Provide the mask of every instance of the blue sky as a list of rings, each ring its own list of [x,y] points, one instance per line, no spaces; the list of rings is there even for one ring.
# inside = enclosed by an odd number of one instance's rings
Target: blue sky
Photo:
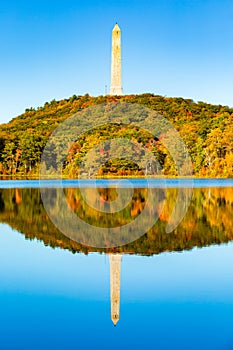
[[[233,106],[232,92],[233,80],[233,0],[143,0],[110,1],[92,0],[87,1],[71,0],[62,1],[56,0],[9,0],[1,3],[0,10],[0,82],[0,122],[6,122],[15,116],[24,112],[25,108],[42,106],[47,100],[66,98],[75,94],[79,95],[87,93],[94,96],[105,94],[105,85],[110,86],[110,70],[111,30],[117,20],[122,30],[123,86],[125,94],[149,92],[169,96],[180,96],[213,103]]]

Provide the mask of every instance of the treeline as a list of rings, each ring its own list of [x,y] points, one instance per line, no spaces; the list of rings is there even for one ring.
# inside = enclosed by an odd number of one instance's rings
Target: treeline
[[[26,109],[25,113],[15,118],[7,124],[0,125],[0,176],[37,176],[42,152],[49,137],[58,125],[68,117],[88,107],[104,103],[121,102],[135,103],[153,109],[168,119],[179,132],[187,147],[192,160],[194,175],[202,177],[233,177],[233,109],[226,106],[208,104],[203,102],[196,103],[189,99],[164,97],[151,94],[120,96],[122,97],[106,96],[92,97],[87,94],[83,96],[75,96],[59,101],[54,100],[50,103],[46,102],[43,107]],[[154,138],[150,134],[136,128],[119,124],[106,125],[102,130],[93,130],[74,142],[70,146],[63,169],[64,176],[76,178],[79,174],[79,166],[88,150],[97,145],[101,138],[102,142],[113,137],[123,137],[143,145],[154,154],[159,163],[164,175],[177,176],[177,170],[169,152],[159,140]],[[140,166],[134,162],[121,159],[108,159],[99,170],[99,175],[141,175],[145,174]],[[156,174],[157,169],[150,165],[147,170],[150,175]],[[50,169],[51,175],[56,169],[56,164],[50,163]],[[108,152],[102,148],[101,153]]]

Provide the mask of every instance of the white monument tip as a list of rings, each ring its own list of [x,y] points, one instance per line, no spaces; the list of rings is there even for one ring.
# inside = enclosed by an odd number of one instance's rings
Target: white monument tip
[[[120,31],[120,29],[118,23],[116,23],[113,29],[113,31]]]
[[[112,31],[112,50],[111,71],[111,78],[110,95],[123,95],[122,83],[122,79],[121,74],[122,76],[121,67],[121,32],[119,27],[117,23],[116,23]]]

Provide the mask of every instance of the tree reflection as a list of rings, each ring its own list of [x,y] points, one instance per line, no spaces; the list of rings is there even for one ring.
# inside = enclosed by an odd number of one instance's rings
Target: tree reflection
[[[171,216],[177,196],[177,189],[153,189],[153,200],[149,201],[147,216],[161,212],[160,217],[153,227],[141,237],[133,242],[120,247],[104,249],[85,246],[67,237],[58,230],[50,220],[43,206],[39,189],[27,188],[23,189],[0,189],[0,221],[9,225],[23,234],[26,239],[36,239],[41,241],[45,244],[54,248],[69,249],[72,253],[81,252],[86,254],[94,251],[112,253],[124,253],[148,255],[157,254],[166,251],[179,251],[216,244],[225,243],[233,239],[232,225],[233,209],[233,188],[214,188],[194,189],[192,201],[185,217],[176,229],[168,235],[164,230]],[[89,189],[74,189],[70,188],[64,190],[68,204],[74,213],[87,223],[96,226],[96,230],[100,227],[114,227],[124,225],[131,222],[144,210],[148,195],[148,189],[134,188],[131,200],[128,202],[129,194],[125,188],[117,191],[113,188]],[[49,200],[56,208],[56,188],[48,191]],[[98,211],[104,208],[106,212],[102,213]],[[80,231],[81,235],[86,233]]]

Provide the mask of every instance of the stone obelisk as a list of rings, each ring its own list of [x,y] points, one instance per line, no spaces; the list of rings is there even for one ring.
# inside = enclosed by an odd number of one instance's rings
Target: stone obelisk
[[[110,95],[123,95],[122,85],[122,81],[121,60],[121,31],[117,23],[116,24],[112,31],[112,48],[111,69],[111,80]]]
[[[122,255],[120,254],[111,254],[109,255],[110,265],[110,283],[111,303],[111,318],[114,325],[115,327],[119,320],[120,314],[120,277],[121,263]]]

